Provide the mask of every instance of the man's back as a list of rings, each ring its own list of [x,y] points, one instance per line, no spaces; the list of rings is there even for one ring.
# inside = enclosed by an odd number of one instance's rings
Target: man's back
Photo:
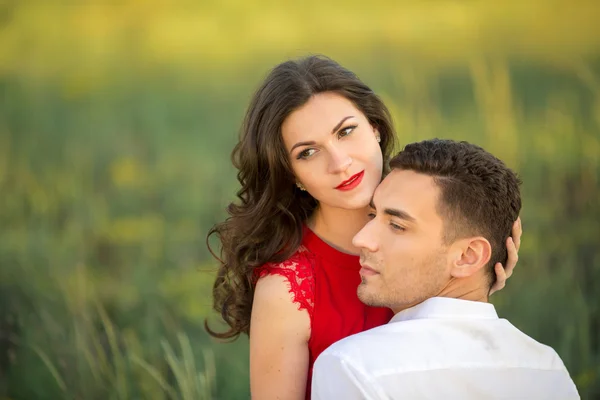
[[[317,359],[313,380],[313,399],[343,398],[348,399],[511,399],[579,399],[576,389],[561,359],[553,349],[537,342],[520,331],[507,321],[498,318],[493,305],[486,303],[435,297],[396,315],[389,324],[349,337],[331,346]]]

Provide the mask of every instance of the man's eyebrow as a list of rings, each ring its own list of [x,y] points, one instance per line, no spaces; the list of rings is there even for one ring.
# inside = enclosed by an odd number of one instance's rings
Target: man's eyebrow
[[[416,221],[416,219],[408,213],[404,211],[396,209],[389,208],[385,208],[384,211],[385,214],[402,219],[407,221],[414,222]],[[375,210],[376,210],[376,208],[373,199],[369,202],[369,207]]]
[[[399,218],[407,221],[414,222],[416,221],[416,219],[408,213],[404,211],[396,209],[386,208],[384,211],[385,214]]]

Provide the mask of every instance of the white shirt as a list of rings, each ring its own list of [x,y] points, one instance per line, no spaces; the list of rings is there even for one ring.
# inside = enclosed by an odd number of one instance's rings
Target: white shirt
[[[312,400],[345,399],[453,399],[468,400],[497,399],[559,399],[563,400],[580,399],[576,388],[561,359],[553,349],[530,338],[504,319],[499,319],[492,304],[448,298],[436,297],[396,314],[388,324],[346,338],[332,345],[319,356],[314,366],[312,385]]]

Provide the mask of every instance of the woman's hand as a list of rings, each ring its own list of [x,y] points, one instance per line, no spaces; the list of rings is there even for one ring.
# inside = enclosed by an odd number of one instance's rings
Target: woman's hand
[[[505,287],[507,279],[511,277],[518,260],[518,253],[520,246],[522,231],[521,219],[519,217],[513,225],[511,237],[507,238],[506,244],[508,252],[508,257],[506,267],[505,269],[501,263],[495,264],[496,281],[490,291],[490,295],[497,291],[502,289]]]

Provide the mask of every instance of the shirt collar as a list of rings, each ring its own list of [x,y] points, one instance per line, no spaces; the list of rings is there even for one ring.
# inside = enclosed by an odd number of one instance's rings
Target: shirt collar
[[[499,319],[493,304],[452,298],[434,297],[426,300],[419,304],[405,310],[399,312],[391,319],[390,323],[418,319]]]

